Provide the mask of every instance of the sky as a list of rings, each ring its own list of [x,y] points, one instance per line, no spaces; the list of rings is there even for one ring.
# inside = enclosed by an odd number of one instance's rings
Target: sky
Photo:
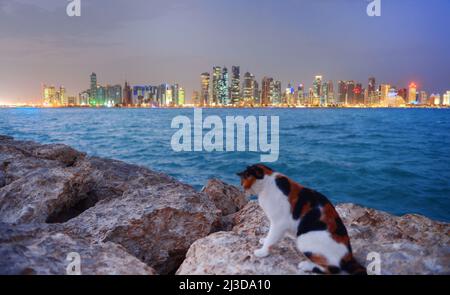
[[[367,85],[368,76],[375,76],[378,83],[389,83],[403,88],[414,80],[422,91],[442,93],[450,89],[450,0],[381,0],[381,17],[369,17],[366,12],[368,0],[81,0],[81,17],[69,17],[66,13],[67,0],[0,0],[0,104],[34,102],[40,101],[42,83],[65,86],[69,95],[76,95],[89,87],[89,75],[95,71],[100,84],[124,84],[125,80],[133,84],[157,85],[163,83],[178,83],[186,89],[187,96],[200,87],[200,73],[211,70],[214,65],[225,66],[240,65],[242,75],[249,70],[260,80],[266,75],[282,81],[284,87],[290,82],[296,85],[302,83],[309,88],[315,75],[322,74],[325,80],[355,80]]]

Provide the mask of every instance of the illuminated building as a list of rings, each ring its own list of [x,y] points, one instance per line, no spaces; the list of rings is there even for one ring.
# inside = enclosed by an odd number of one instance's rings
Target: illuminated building
[[[297,89],[297,104],[302,105],[306,105],[306,103],[304,91],[304,85],[302,84],[300,84]]]
[[[327,93],[327,105],[332,105],[336,104],[334,93],[334,85],[332,80],[329,80],[327,84],[328,84]]]
[[[132,96],[132,90],[128,82],[125,82],[125,85],[123,91],[123,105],[126,106],[131,106],[133,105]]]
[[[415,83],[411,83],[409,86],[408,97],[408,103],[410,104],[414,104],[418,101],[416,99],[417,93],[417,85]]]
[[[51,86],[43,85],[42,90],[42,97],[44,106],[55,106],[56,100],[56,88],[53,86]]]
[[[341,81],[338,82],[338,92],[337,103],[340,105],[344,105],[346,104],[347,86],[346,82],[341,80]]]
[[[65,90],[64,86],[60,86],[58,94],[59,98],[59,100],[58,104],[62,106],[67,106],[68,104],[68,102],[66,94],[66,88]]]
[[[376,81],[375,77],[369,77],[368,84],[367,92],[366,95],[365,104],[370,105],[378,103],[378,94],[376,90]]]
[[[448,91],[443,95],[443,99],[442,104],[445,106],[450,106],[450,91]]]
[[[244,103],[248,104],[252,104],[255,103],[255,97],[256,99],[255,92],[255,86],[256,86],[255,82],[255,77],[251,73],[247,72],[244,74],[243,87],[243,97]]]
[[[321,96],[321,94],[322,76],[318,75],[317,77],[316,75],[313,84],[313,92],[314,98],[320,98]]]
[[[222,76],[220,80],[219,81],[219,94],[218,103],[222,105],[230,105],[231,102],[230,97],[229,77],[228,71],[226,67],[225,66],[222,70]]]
[[[171,86],[172,94],[172,99],[169,105],[177,105],[179,104],[178,99],[179,101],[179,85],[177,84],[175,84]]]
[[[112,85],[114,86],[108,85],[106,87],[106,102],[104,102],[108,105],[120,105],[122,102],[122,86],[118,84],[116,85]]]
[[[217,66],[213,67],[212,87],[212,100],[213,104],[218,104],[219,100],[219,81],[221,80],[222,76],[222,68]]]
[[[419,96],[419,103],[422,104],[427,104],[428,102],[428,96],[426,92],[424,91],[420,91]]]
[[[275,81],[271,90],[271,100],[273,104],[278,104],[282,103],[281,98],[282,100],[282,86],[281,81]]]
[[[355,82],[353,81],[347,81],[346,84],[346,89],[347,91],[346,96],[345,105],[354,105],[355,103]]]
[[[168,106],[172,105],[174,100],[173,99],[173,95],[174,95],[172,87],[167,87],[166,92],[166,97],[164,105],[167,106]]]
[[[95,106],[105,106],[106,95],[106,91],[105,87],[98,85],[97,88]]]
[[[274,86],[273,78],[269,77],[264,77],[262,81],[261,88],[261,104],[262,106],[266,106],[272,104],[272,94]]]
[[[231,102],[234,106],[239,104],[241,100],[240,93],[240,67],[238,66],[232,66],[231,81],[231,88],[230,92],[231,98]]]
[[[327,105],[328,95],[328,84],[327,82],[323,82],[321,86],[320,95],[320,105],[324,106]]]
[[[295,105],[296,103],[295,95],[295,91],[294,86],[293,88],[290,82],[288,85],[288,86],[285,91],[285,94],[283,103],[289,105]]]
[[[78,97],[78,99],[79,105],[83,106],[87,106],[89,104],[89,100],[90,96],[89,90],[87,90],[85,91],[80,93]]]
[[[210,84],[210,74],[205,72],[201,74],[201,86],[200,101],[199,106],[206,106],[210,104],[210,90],[209,92]]]
[[[361,83],[357,83],[355,86],[353,91],[354,95],[354,99],[352,104],[356,105],[360,105],[364,104],[364,90]]]
[[[96,106],[97,104],[97,77],[95,73],[92,73],[90,76],[90,99],[89,104],[92,106]]]
[[[382,104],[385,104],[388,98],[389,92],[391,88],[392,87],[388,84],[381,84],[380,87],[380,100]]]
[[[185,92],[184,88],[180,87],[178,93],[178,105],[181,106],[185,105],[186,101],[185,100]]]

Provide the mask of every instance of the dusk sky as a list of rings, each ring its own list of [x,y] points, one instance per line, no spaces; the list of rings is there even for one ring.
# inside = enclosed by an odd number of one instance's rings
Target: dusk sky
[[[96,72],[100,84],[123,84],[126,79],[132,84],[145,84],[178,83],[185,88],[188,98],[194,89],[199,89],[200,73],[211,70],[214,65],[224,66],[240,65],[242,76],[247,70],[256,75],[259,82],[265,74],[281,80],[284,88],[289,82],[311,86],[314,75],[321,74],[327,80],[358,80],[366,87],[368,76],[375,76],[378,84],[384,82],[405,88],[412,80],[418,84],[420,90],[442,93],[450,88],[450,0],[382,0],[382,17],[369,17],[366,13],[367,0],[130,0],[81,0],[81,17],[69,17],[66,13],[67,0],[0,0],[0,103],[39,102],[41,84],[65,85],[70,96],[89,88],[89,74]]]

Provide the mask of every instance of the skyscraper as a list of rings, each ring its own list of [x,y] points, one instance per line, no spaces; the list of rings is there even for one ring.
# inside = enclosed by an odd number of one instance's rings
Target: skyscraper
[[[322,106],[323,106],[327,105],[328,101],[328,84],[327,82],[323,82],[322,85],[321,90],[320,94],[321,92],[320,99],[321,97],[320,104]]]
[[[66,95],[66,88],[65,90],[64,86],[60,86],[59,91],[59,101],[58,103],[62,106],[67,106],[68,104],[68,99]]]
[[[273,78],[269,77],[265,77],[262,79],[261,90],[261,102],[260,102],[262,106],[266,106],[271,104],[272,103],[271,99],[274,86],[273,85]]]
[[[364,103],[364,90],[361,83],[357,83],[354,88],[353,93],[354,91],[354,99],[353,104],[357,104],[360,105]]]
[[[218,103],[222,105],[230,105],[231,101],[230,100],[230,93],[229,80],[229,76],[228,71],[226,67],[225,66],[222,70],[222,77],[219,81],[219,99]]]
[[[347,83],[344,81],[340,80],[338,83],[338,94],[337,103],[340,105],[344,105],[346,104],[347,88]]]
[[[411,83],[409,86],[408,95],[408,103],[410,104],[414,104],[418,101],[416,99],[417,93],[417,85],[415,83]]]
[[[92,73],[90,76],[90,99],[89,104],[92,106],[96,106],[97,104],[97,77],[95,73]]]
[[[186,101],[185,103],[185,92],[184,88],[180,87],[178,93],[178,105],[181,106],[185,105]]]
[[[125,82],[125,85],[123,91],[123,105],[126,106],[131,106],[133,105],[132,96],[132,90],[128,82]]]
[[[351,105],[355,104],[355,91],[354,93],[355,86],[355,82],[353,81],[347,81],[346,84],[346,89],[347,91],[346,96],[345,105]]]
[[[273,104],[280,104],[282,101],[282,85],[281,81],[276,81],[273,83],[273,87],[271,90],[271,100]]]
[[[210,84],[210,74],[206,72],[201,74],[201,87],[200,100],[199,105],[202,106],[208,106],[210,103],[210,90],[209,92]]]
[[[332,105],[336,104],[334,92],[334,85],[332,80],[330,80],[328,81],[327,96],[327,105]]]
[[[231,93],[231,103],[235,105],[239,104],[241,99],[240,94],[240,67],[238,66],[232,66],[231,88],[230,95]]]
[[[255,76],[248,72],[247,71],[244,75],[243,88],[243,97],[244,103],[249,104],[253,104],[255,101]]]
[[[318,75],[317,77],[316,75],[313,84],[313,94],[315,98],[320,98],[321,96],[321,92],[322,76]]]
[[[387,84],[381,84],[380,87],[380,103],[384,105],[385,105],[389,97],[389,92],[391,88],[391,85]]]
[[[53,86],[42,85],[42,94],[43,102],[44,106],[55,106],[56,98],[56,88]]]
[[[369,77],[368,84],[368,99],[366,102],[366,104],[372,104],[376,102],[376,95],[377,97],[376,88],[376,81],[375,77]]]
[[[222,77],[222,68],[218,66],[214,66],[216,67],[213,67],[212,88],[212,100],[213,104],[218,104],[219,102],[219,83]]]

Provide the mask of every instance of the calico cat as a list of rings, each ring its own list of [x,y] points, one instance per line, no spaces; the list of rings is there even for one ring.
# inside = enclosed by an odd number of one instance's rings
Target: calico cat
[[[309,260],[298,264],[302,271],[324,274],[337,274],[344,271],[350,274],[367,274],[366,269],[354,259],[347,230],[334,207],[326,197],[318,192],[302,186],[282,174],[276,172],[266,166],[259,164],[248,167],[245,171],[236,174],[241,178],[241,183],[247,195],[258,195],[258,201],[270,221],[270,228],[267,237],[261,240],[262,247],[253,253],[258,257],[267,257],[272,246],[273,246],[283,238],[286,233],[292,233],[296,238],[297,247]]]

